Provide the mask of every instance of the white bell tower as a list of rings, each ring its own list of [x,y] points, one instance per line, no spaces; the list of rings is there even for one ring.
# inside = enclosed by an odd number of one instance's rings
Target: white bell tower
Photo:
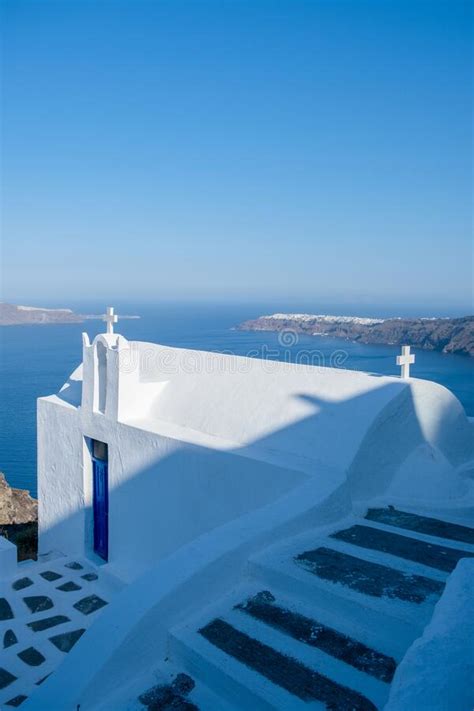
[[[114,312],[113,307],[108,307],[107,312],[103,319],[107,324],[107,332],[97,335],[91,344],[88,333],[83,333],[83,375],[82,398],[81,406],[84,413],[90,413],[105,417],[110,420],[126,419],[128,406],[134,399],[134,393],[139,383],[139,359],[138,352],[129,341],[119,334],[114,333],[113,326],[118,320],[118,316]]]

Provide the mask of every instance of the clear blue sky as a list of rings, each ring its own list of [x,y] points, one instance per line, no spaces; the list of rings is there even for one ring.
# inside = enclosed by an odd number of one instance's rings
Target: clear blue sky
[[[79,299],[202,299],[277,300],[281,303],[352,303],[354,314],[366,304],[409,304],[428,310],[472,311],[471,34],[470,3],[459,0],[250,1],[92,1],[3,0],[4,85],[3,90],[3,299],[65,305]]]

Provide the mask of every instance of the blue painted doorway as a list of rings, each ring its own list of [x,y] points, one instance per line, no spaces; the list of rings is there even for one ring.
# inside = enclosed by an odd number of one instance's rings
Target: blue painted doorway
[[[108,459],[107,444],[93,440],[92,445],[93,479],[93,496],[94,540],[94,552],[107,562],[108,558]]]

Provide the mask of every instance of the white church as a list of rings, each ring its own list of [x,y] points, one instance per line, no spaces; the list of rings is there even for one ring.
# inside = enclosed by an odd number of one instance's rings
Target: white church
[[[334,711],[472,711],[474,662],[474,425],[453,393],[438,384],[409,376],[415,359],[405,347],[399,359],[401,378],[278,362],[132,342],[113,331],[117,318],[108,308],[106,331],[91,342],[84,333],[82,362],[57,394],[38,399],[39,560],[17,564],[15,547],[0,538],[0,708],[30,711],[103,711],[323,709]]]

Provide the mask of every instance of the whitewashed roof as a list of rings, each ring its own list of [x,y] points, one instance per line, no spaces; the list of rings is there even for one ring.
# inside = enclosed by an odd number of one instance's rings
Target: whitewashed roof
[[[143,429],[213,447],[265,450],[275,463],[290,464],[289,459],[301,469],[311,470],[316,462],[332,468],[344,468],[349,465],[369,427],[378,415],[407,385],[395,377],[375,376],[344,369],[302,365],[185,349],[172,348],[144,342],[132,342],[131,346],[136,362],[126,362],[125,367],[139,367],[139,395],[143,407],[133,411],[125,421]],[[81,370],[77,369],[60,395],[72,405],[80,405]]]

